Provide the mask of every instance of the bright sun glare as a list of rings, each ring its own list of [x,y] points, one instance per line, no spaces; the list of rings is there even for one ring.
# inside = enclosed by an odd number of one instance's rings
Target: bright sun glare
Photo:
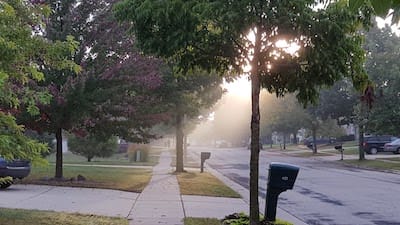
[[[300,48],[300,47],[297,43],[293,42],[289,43],[285,40],[279,40],[275,43],[276,47],[281,48],[286,52],[292,55],[295,55],[298,51]]]
[[[241,98],[247,98],[249,99],[251,95],[251,83],[247,76],[242,75],[242,76],[232,82],[228,83],[229,82],[224,81],[223,87],[227,90],[228,94]],[[284,51],[289,54],[296,56],[296,53],[299,51],[300,47],[297,43],[293,42],[289,42],[285,40],[281,39],[282,40],[278,40],[275,44],[275,47],[282,49]],[[255,36],[253,32],[250,32],[247,36],[248,40],[254,43],[255,41]],[[246,64],[243,69],[245,73],[246,73],[250,72],[251,68],[250,64]],[[270,68],[274,65],[270,65],[270,67],[268,68]],[[251,57],[250,55],[250,59],[251,61]],[[279,57],[279,55],[276,56]]]
[[[227,89],[228,94],[231,94],[235,96],[235,97],[246,98],[250,98],[251,94],[251,84],[247,77],[248,76],[241,76],[241,77],[229,83],[224,81],[223,87],[226,89]]]

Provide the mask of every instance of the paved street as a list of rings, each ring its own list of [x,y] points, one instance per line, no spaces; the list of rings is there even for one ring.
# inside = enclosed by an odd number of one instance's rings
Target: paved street
[[[260,157],[260,196],[265,197],[268,164],[272,161],[288,163],[301,167],[294,189],[281,194],[278,204],[280,208],[308,224],[315,225],[400,225],[400,198],[398,194],[400,187],[400,175],[345,167],[331,161],[294,157],[283,155],[278,152],[270,152],[262,151]],[[228,149],[194,148],[190,149],[195,152],[206,151],[211,151],[211,157],[207,162],[216,170],[248,189],[249,169],[249,150],[244,148]]]

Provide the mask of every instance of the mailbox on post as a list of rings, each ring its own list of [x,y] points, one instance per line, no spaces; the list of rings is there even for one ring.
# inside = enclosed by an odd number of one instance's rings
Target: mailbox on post
[[[199,172],[203,173],[204,169],[204,164],[205,160],[210,158],[211,154],[210,152],[201,152],[201,171]]]
[[[333,147],[341,153],[341,160],[343,160],[343,154],[344,150],[341,144],[339,145],[335,145],[337,146]]]
[[[299,167],[288,164],[280,163],[271,163],[269,167],[269,174],[267,184],[266,202],[265,211],[265,217],[267,221],[276,221],[276,210],[278,198],[279,194],[289,189],[293,189],[293,187],[299,171]]]

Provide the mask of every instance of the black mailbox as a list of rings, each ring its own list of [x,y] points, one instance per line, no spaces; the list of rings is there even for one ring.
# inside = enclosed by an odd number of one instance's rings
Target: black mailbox
[[[210,158],[211,153],[209,152],[201,152],[201,160],[203,161]]]
[[[333,147],[335,148],[335,149],[340,151],[341,149],[342,151],[342,145],[337,145]]]
[[[266,201],[265,214],[265,219],[268,221],[276,221],[276,210],[278,199],[279,194],[289,189],[293,189],[293,187],[299,171],[299,167],[293,165],[282,163],[270,163],[269,170],[267,185]]]
[[[270,166],[269,170],[268,187],[270,188],[285,189],[285,190],[289,189],[293,189],[294,184],[298,174],[299,168],[295,166],[289,164],[277,163],[271,163]]]
[[[210,158],[211,154],[210,152],[201,152],[201,172],[200,170],[201,174],[204,170],[204,164],[205,160]]]
[[[341,153],[341,160],[343,160],[343,154],[344,150],[341,144],[339,145],[337,145],[333,147]]]

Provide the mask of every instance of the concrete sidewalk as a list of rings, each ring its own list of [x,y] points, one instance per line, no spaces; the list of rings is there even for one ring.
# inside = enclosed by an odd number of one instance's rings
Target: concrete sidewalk
[[[217,218],[221,219],[226,215],[236,212],[248,212],[248,207],[246,202],[241,199],[235,198],[223,198],[199,196],[188,196],[180,194],[179,187],[176,177],[173,173],[173,168],[171,168],[171,157],[168,152],[163,152],[160,157],[159,164],[153,168],[153,176],[149,184],[139,196],[135,203],[131,212],[128,217],[130,220],[130,225],[153,225],[157,224],[174,225],[183,225],[183,219],[186,217],[200,217]]]
[[[175,175],[171,173],[172,171],[170,166],[171,158],[168,152],[163,152],[160,157],[159,164],[153,168],[153,175],[151,181],[141,194],[135,203],[131,212],[128,217],[131,220],[129,225],[150,225],[155,224],[178,225],[183,225],[184,212],[183,205],[179,190],[179,186]]]

